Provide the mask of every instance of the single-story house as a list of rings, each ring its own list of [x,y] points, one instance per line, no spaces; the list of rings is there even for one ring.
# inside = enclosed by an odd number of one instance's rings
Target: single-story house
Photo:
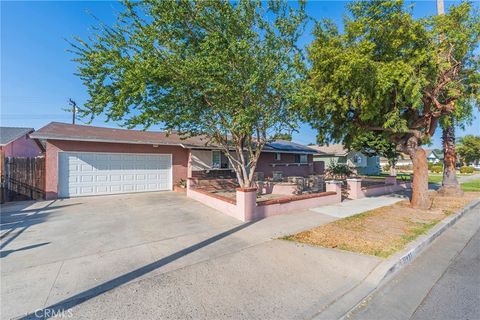
[[[444,157],[443,150],[435,149],[426,149],[427,158],[428,162],[435,164],[437,164],[443,162]]]
[[[35,157],[40,155],[44,152],[44,148],[42,144],[37,140],[31,139],[29,136],[30,133],[34,132],[34,128],[12,127],[0,127],[0,151],[3,157]]]
[[[215,177],[223,174],[232,175],[232,170],[226,157],[218,147],[207,143],[206,138],[198,137],[183,139],[177,134],[172,133],[118,129],[53,122],[29,135],[33,138],[43,141],[46,145],[46,199],[58,198],[150,191],[172,190],[174,186],[191,177]],[[277,175],[307,176],[316,172],[320,167],[314,165],[313,158],[316,151],[308,147],[288,141],[275,141],[267,145],[261,153],[256,172],[265,178]]]
[[[34,131],[34,128],[12,127],[0,127],[0,159],[1,163],[0,168],[0,174],[3,178],[3,169],[5,157],[33,157],[40,156],[45,150],[42,144],[37,140],[31,139],[28,135]]]
[[[326,167],[332,162],[335,162],[341,164],[345,164],[354,169],[360,175],[374,175],[380,173],[380,166],[379,157],[377,156],[370,157],[360,152],[352,150],[350,151],[345,148],[343,144],[330,144],[332,145],[312,146],[309,147],[319,152],[314,155],[314,162],[323,161]]]

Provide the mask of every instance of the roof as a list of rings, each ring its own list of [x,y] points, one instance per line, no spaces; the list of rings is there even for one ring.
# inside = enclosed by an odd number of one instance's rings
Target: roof
[[[31,132],[35,131],[34,130],[33,128],[15,127],[0,127],[0,146],[4,146]]]
[[[327,145],[317,146],[319,145],[313,146],[309,147],[315,150],[322,155],[323,155],[344,156],[348,154],[349,151],[345,148],[343,144],[330,144],[332,145]]]
[[[207,146],[207,140],[197,137],[184,139],[179,135],[174,133],[170,134],[165,132],[121,129],[98,127],[94,126],[70,124],[56,122],[52,122],[45,126],[30,135],[31,138],[47,140],[60,140],[79,141],[102,142],[116,143],[139,144],[174,145],[180,145],[185,147],[194,146]]]
[[[270,142],[264,147],[262,151],[267,152],[279,152],[277,151],[296,153],[302,153],[315,154],[318,152],[317,151],[311,148],[304,145],[289,141],[283,140],[277,140]]]
[[[177,145],[186,148],[210,148],[208,149],[218,148],[218,146],[208,143],[208,139],[202,136],[198,136],[189,138],[184,138],[180,135],[176,133],[169,133],[158,131],[148,131],[110,128],[82,125],[77,125],[55,122],[51,123],[29,135],[31,138],[43,140],[60,140],[79,141],[100,142],[115,143],[138,144],[173,145]],[[316,151],[303,145],[288,141],[279,140],[269,143],[263,150],[269,152],[283,151],[281,152],[316,153]]]
[[[437,149],[425,149],[427,157],[428,158],[433,155],[433,156],[439,160],[443,160],[444,159],[444,155],[443,150]]]

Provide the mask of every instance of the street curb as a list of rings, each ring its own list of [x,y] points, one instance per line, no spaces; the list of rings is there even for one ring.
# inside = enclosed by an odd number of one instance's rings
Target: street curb
[[[412,261],[417,256],[431,243],[444,232],[453,225],[470,210],[480,204],[480,200],[474,200],[459,212],[441,221],[435,226],[425,235],[421,236],[411,243],[403,250],[397,253],[387,260],[380,263],[359,284],[338,298],[314,316],[313,319],[348,319],[351,312],[366,301],[385,280],[391,277],[404,266]]]

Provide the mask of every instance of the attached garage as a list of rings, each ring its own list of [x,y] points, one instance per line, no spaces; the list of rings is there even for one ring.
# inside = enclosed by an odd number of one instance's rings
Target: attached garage
[[[59,197],[72,197],[139,192],[172,190],[172,154],[111,153],[97,152],[59,152],[59,158],[58,193]]]
[[[160,132],[107,128],[52,122],[29,136],[41,140],[46,146],[46,175],[45,190],[47,199],[143,192],[160,191],[168,191],[187,180],[190,149],[192,145],[206,145],[198,138],[182,139],[179,135]]]

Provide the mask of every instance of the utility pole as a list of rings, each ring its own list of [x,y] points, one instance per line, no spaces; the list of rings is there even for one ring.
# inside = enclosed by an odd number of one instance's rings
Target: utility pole
[[[444,13],[444,0],[436,0],[437,10],[437,15],[443,15]]]
[[[69,98],[69,104],[72,108],[72,124],[75,124],[76,115],[77,105],[75,101],[73,99]]]

